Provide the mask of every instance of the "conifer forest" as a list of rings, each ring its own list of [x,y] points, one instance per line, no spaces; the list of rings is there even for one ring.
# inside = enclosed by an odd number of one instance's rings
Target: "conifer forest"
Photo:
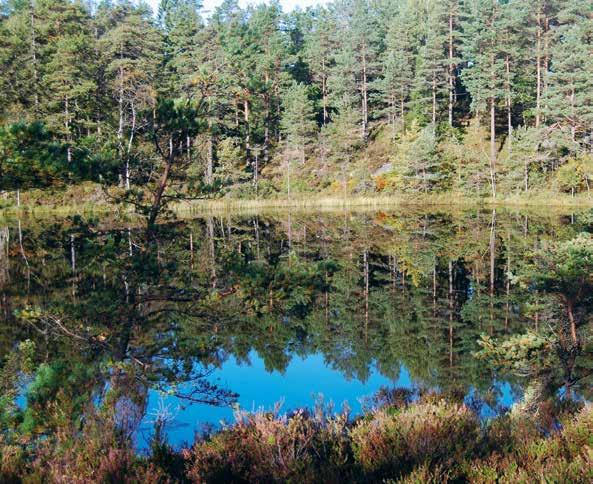
[[[343,0],[316,7],[283,12],[279,2],[270,2],[244,8],[229,0],[206,14],[197,0],[162,0],[155,13],[146,4],[127,1],[2,0],[0,15],[0,170],[2,190],[71,186],[86,180],[128,189],[150,185],[167,170],[167,190],[174,196],[196,197],[229,194],[245,198],[289,195],[304,192],[338,194],[454,192],[480,198],[539,191],[574,195],[589,193],[593,171],[593,4],[587,0]]]

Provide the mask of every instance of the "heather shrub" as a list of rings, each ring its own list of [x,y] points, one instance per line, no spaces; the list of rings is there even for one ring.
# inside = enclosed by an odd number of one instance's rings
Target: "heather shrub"
[[[396,482],[403,484],[444,484],[450,482],[450,472],[442,467],[440,466],[436,466],[432,467],[425,463],[419,466],[407,475],[396,481],[390,479],[384,480],[385,484],[393,484]]]
[[[575,416],[565,418],[563,429],[549,436],[542,436],[531,440],[517,441],[507,454],[494,453],[485,459],[472,463],[467,472],[468,479],[473,482],[534,482],[538,481],[555,482],[578,482],[586,483],[593,482],[593,407],[587,406]]]
[[[515,414],[509,413],[491,420],[486,425],[485,431],[487,436],[486,440],[487,444],[487,452],[492,453],[506,454],[516,448],[525,446],[530,442],[541,437],[541,431],[538,427],[534,419],[525,414]]]
[[[340,475],[346,474],[352,460],[350,453],[346,429],[347,420],[345,416],[338,416],[324,421],[303,411],[298,411],[292,415],[280,417],[272,413],[242,414],[236,424],[211,437],[210,439],[197,442],[191,451],[186,452],[189,461],[188,476],[194,482],[317,482],[338,482]]]
[[[352,445],[356,461],[364,472],[375,478],[382,476],[397,476],[407,472],[420,464],[449,466],[455,462],[460,462],[471,456],[480,440],[480,429],[477,417],[464,405],[446,403],[442,400],[435,403],[419,403],[397,411],[386,409],[379,410],[358,422],[351,431]]]
[[[16,445],[12,445],[5,442],[3,437],[0,435],[0,482],[6,483],[19,482],[19,475],[20,471],[24,466],[24,452],[21,446]]]
[[[58,433],[55,439],[48,440],[38,445],[35,458],[31,464],[28,479],[35,481],[63,483],[80,483],[97,482],[104,483],[166,482],[165,475],[152,464],[137,456],[130,441],[121,437],[121,433],[112,422],[94,415],[79,434]]]
[[[124,482],[176,482],[215,483],[240,482],[291,483],[392,482],[415,483],[468,482],[485,483],[546,482],[593,482],[593,407],[589,405],[579,410],[573,405],[565,403],[552,405],[541,415],[515,410],[481,425],[475,412],[468,406],[448,401],[434,393],[423,394],[416,402],[409,403],[409,394],[381,392],[373,402],[375,408],[353,422],[345,412],[339,415],[318,406],[314,412],[298,411],[288,415],[275,413],[239,413],[235,424],[199,438],[191,448],[178,451],[170,446],[157,425],[149,456],[138,455],[132,444],[128,428],[111,413],[122,406],[108,407],[100,411],[87,410],[81,425],[61,425],[54,434],[44,437],[25,435],[9,441],[0,434],[0,482]]]

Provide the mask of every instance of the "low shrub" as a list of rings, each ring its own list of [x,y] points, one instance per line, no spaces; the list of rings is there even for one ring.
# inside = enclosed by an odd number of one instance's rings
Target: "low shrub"
[[[303,411],[298,411],[292,415],[280,417],[272,413],[242,414],[235,425],[205,440],[197,442],[191,451],[186,452],[189,463],[188,477],[195,482],[318,482],[323,475],[322,482],[338,482],[352,460],[350,454],[346,430],[348,421],[343,415],[324,420]]]
[[[148,455],[137,455],[129,433],[110,412],[88,412],[80,425],[61,426],[52,433],[39,437],[24,434],[10,440],[0,431],[0,482],[156,482],[231,483],[235,482],[296,483],[389,482],[418,483],[465,482],[488,483],[541,482],[593,482],[593,406],[580,408],[564,404],[554,407],[558,412],[553,426],[548,425],[549,417],[513,411],[482,424],[471,407],[447,400],[435,393],[421,395],[413,402],[411,392],[390,392],[385,390],[376,396],[366,414],[353,421],[344,413],[337,415],[320,407],[313,412],[301,410],[287,415],[280,415],[276,412],[238,413],[236,423],[197,439],[192,447],[180,450],[172,448],[158,431]]]
[[[461,462],[473,455],[480,441],[480,426],[477,417],[464,405],[450,404],[442,400],[435,403],[419,403],[394,411],[389,407],[376,411],[369,417],[360,420],[351,431],[352,444],[355,458],[365,473],[375,478],[383,476],[396,476],[408,472],[420,465],[441,465],[449,467],[456,462]]]
[[[473,482],[547,482],[586,483],[593,482],[593,407],[588,406],[572,417],[566,417],[561,431],[546,436],[514,442],[515,446],[511,448],[505,453],[492,453],[486,458],[472,463],[469,467],[467,473],[468,479]],[[516,428],[512,422],[511,427]]]

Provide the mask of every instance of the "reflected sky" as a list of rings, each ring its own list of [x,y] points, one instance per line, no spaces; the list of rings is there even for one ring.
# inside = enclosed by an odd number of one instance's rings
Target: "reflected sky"
[[[412,388],[413,383],[406,368],[402,368],[398,380],[390,380],[373,368],[368,379],[363,382],[356,379],[349,379],[341,372],[330,367],[321,354],[314,354],[303,357],[295,355],[284,372],[275,371],[269,372],[265,367],[264,360],[252,350],[248,364],[231,359],[212,375],[211,380],[240,394],[238,401],[240,408],[251,411],[261,409],[268,410],[273,409],[276,403],[282,402],[281,413],[298,408],[312,407],[321,396],[326,403],[333,402],[335,410],[340,410],[346,401],[353,415],[359,414],[362,407],[361,399],[372,395],[383,386]],[[175,398],[152,391],[149,398],[147,415],[140,430],[137,443],[139,447],[144,448],[154,421],[154,416],[164,407],[175,417],[167,429],[167,434],[172,445],[177,446],[192,440],[195,432],[204,424],[219,425],[221,421],[230,422],[234,420],[233,409],[228,407],[214,407],[209,405],[195,404],[183,407],[183,403]]]

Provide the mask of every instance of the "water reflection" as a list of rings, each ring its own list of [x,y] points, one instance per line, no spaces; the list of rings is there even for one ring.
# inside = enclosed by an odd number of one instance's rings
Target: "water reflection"
[[[318,392],[339,405],[346,399],[355,411],[360,408],[359,398],[385,385],[429,388],[487,402],[491,410],[511,403],[534,375],[503,371],[492,359],[475,357],[484,334],[494,340],[552,327],[563,318],[555,295],[519,280],[541,248],[558,241],[568,241],[591,228],[588,212],[569,218],[551,214],[527,214],[500,210],[457,213],[411,210],[395,213],[285,214],[232,217],[211,216],[161,225],[149,240],[135,223],[78,217],[60,221],[11,220],[0,223],[0,353],[3,363],[4,391],[25,373],[14,369],[15,361],[26,362],[31,380],[24,415],[17,417],[38,432],[52,425],[47,413],[58,401],[76,417],[88,412],[88,403],[112,399],[121,424],[131,432],[169,414],[177,417],[169,432],[174,442],[190,441],[197,425],[231,417],[230,404],[237,401],[244,407],[268,407],[283,397],[285,409],[312,404]],[[560,366],[544,369],[559,376],[547,379],[551,391],[563,385],[573,393],[590,397],[591,376],[585,369],[590,359],[587,301],[581,301],[579,346],[571,346],[570,376]]]

